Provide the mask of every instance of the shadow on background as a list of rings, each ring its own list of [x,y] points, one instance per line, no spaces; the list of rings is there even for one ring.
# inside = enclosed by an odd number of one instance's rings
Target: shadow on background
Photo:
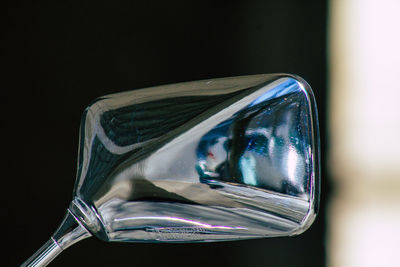
[[[298,74],[310,83],[315,93],[319,110],[322,141],[322,203],[319,216],[311,229],[301,236],[233,242],[198,244],[133,244],[105,243],[95,239],[84,240],[65,251],[54,261],[52,266],[209,266],[325,266],[325,204],[329,189],[325,165],[326,133],[325,129],[326,97],[326,1],[281,1],[243,1],[226,5],[203,1],[189,5],[168,1],[156,3],[141,1],[124,1],[118,2],[99,1],[89,4],[80,2],[64,4],[57,1],[26,3],[10,2],[2,12],[4,45],[2,59],[7,69],[2,85],[5,96],[2,129],[6,134],[4,152],[7,158],[3,189],[7,198],[3,218],[7,246],[14,249],[7,254],[8,265],[20,264],[47,240],[59,224],[70,201],[75,177],[80,115],[91,100],[105,94],[163,84],[218,77],[281,72]]]

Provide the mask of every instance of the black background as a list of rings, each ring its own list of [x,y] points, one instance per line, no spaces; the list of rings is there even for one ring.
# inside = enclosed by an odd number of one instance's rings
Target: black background
[[[3,205],[1,221],[3,241],[6,246],[7,266],[19,265],[47,240],[59,224],[70,201],[75,178],[80,116],[87,104],[96,97],[115,92],[163,84],[218,77],[281,72],[298,74],[310,83],[315,93],[319,109],[322,141],[322,206],[318,218],[309,231],[297,237],[279,238],[232,242],[197,244],[166,244],[106,243],[94,238],[87,239],[72,246],[55,259],[51,266],[313,266],[324,266],[326,257],[325,227],[325,205],[329,189],[325,171],[326,131],[326,38],[327,0],[300,1],[294,0],[273,1],[241,1],[232,3],[212,1],[186,2],[118,1],[74,2],[64,3],[60,1],[4,2],[1,12],[2,28],[2,91],[2,149],[4,158],[2,179]]]

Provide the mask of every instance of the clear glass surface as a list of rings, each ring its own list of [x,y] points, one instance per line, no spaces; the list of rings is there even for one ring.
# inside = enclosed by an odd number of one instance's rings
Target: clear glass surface
[[[311,225],[317,213],[319,197],[319,140],[316,107],[311,89],[308,84],[296,76],[275,74],[223,78],[161,86],[110,95],[96,99],[84,112],[81,124],[77,178],[68,217],[73,217],[66,230],[58,231],[53,238],[64,243],[66,233],[79,239],[92,235],[106,241],[155,242],[191,242],[214,241],[293,235],[301,233]],[[73,227],[82,229],[71,234]],[[65,247],[74,243],[70,239]]]

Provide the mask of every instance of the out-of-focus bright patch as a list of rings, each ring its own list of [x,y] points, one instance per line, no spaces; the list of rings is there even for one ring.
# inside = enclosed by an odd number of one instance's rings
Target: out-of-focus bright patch
[[[328,243],[328,265],[332,267],[341,266],[398,266],[397,252],[399,247],[400,233],[400,57],[400,36],[399,32],[400,18],[400,0],[332,0],[330,4],[329,40],[330,48],[330,135],[331,139],[329,161],[330,170],[334,177],[336,190],[330,204]]]

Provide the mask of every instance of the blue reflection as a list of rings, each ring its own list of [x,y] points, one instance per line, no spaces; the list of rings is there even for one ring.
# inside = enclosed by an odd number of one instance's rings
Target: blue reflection
[[[299,91],[299,87],[298,82],[292,79],[288,79],[287,81],[281,83],[275,87],[270,90],[269,90],[260,96],[252,102],[249,106],[250,107],[271,99],[278,98]]]
[[[201,182],[214,186],[216,181],[230,182],[259,187],[287,194],[299,196],[305,193],[308,189],[307,178],[310,172],[311,161],[307,157],[312,139],[310,135],[307,99],[304,93],[294,80],[290,79],[264,93],[242,110],[212,129],[201,138],[197,147],[196,153],[198,161],[196,168]]]

